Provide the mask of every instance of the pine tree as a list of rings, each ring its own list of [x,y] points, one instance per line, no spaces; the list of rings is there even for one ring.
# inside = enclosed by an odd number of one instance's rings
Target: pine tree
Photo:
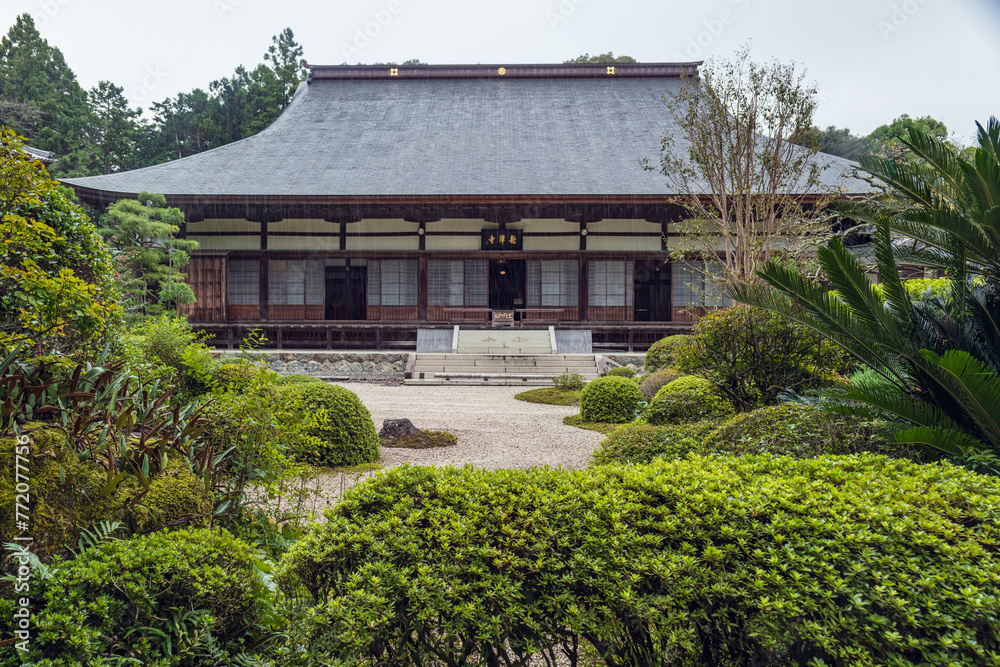
[[[158,314],[179,304],[188,304],[196,301],[193,292],[184,281],[187,276],[180,271],[189,263],[190,252],[198,249],[199,242],[176,238],[184,219],[183,211],[174,207],[168,207],[164,195],[141,192],[136,199],[123,199],[112,204],[102,218],[103,227],[99,231],[111,247],[121,256],[135,279],[141,284],[135,296],[146,314]]]
[[[8,102],[37,108],[40,115],[37,127],[25,126],[13,119],[11,129],[28,136],[33,147],[56,152],[57,161],[50,170],[57,175],[86,175],[92,172],[79,164],[82,158],[86,162],[85,152],[89,114],[87,95],[66,63],[62,53],[42,38],[29,14],[25,13],[19,16],[5,37],[0,40],[0,98]]]

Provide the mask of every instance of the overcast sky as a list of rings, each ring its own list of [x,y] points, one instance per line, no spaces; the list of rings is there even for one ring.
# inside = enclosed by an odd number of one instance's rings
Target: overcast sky
[[[23,11],[33,14],[43,36],[61,50],[86,89],[105,78],[123,86],[131,100],[143,106],[231,74],[236,65],[256,66],[274,35],[291,26],[310,63],[331,64],[406,60],[413,57],[432,64],[560,62],[586,52],[628,54],[643,62],[700,60],[716,55],[726,56],[750,38],[755,60],[777,59],[801,63],[821,90],[816,123],[846,127],[863,134],[903,113],[939,118],[966,143],[974,136],[974,122],[1000,113],[1000,0],[716,0],[701,2],[672,0],[510,0],[501,3],[472,0],[177,0],[4,0],[0,15],[5,31]]]

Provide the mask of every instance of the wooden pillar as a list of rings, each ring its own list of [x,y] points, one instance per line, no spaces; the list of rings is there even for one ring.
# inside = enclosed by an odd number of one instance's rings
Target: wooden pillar
[[[342,220],[339,223],[339,250],[343,251],[346,250],[346,237],[347,225],[346,221]]]
[[[579,321],[584,322],[588,320],[588,299],[589,295],[588,282],[588,267],[587,260],[582,254],[579,261],[578,298]]]
[[[427,319],[428,284],[428,271],[427,258],[421,255],[418,259],[418,320],[425,323]],[[425,236],[420,236],[422,245]]]
[[[259,297],[260,307],[260,317],[261,321],[268,321],[269,269],[267,254],[262,252],[260,262],[260,293]]]

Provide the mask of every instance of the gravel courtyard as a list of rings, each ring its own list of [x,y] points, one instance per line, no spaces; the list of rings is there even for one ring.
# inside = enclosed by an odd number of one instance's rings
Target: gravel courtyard
[[[372,414],[377,430],[381,429],[384,419],[408,418],[421,430],[444,430],[453,434],[459,439],[455,446],[431,449],[382,448],[382,469],[391,468],[404,463],[440,466],[469,464],[488,469],[544,467],[585,468],[596,445],[604,435],[562,424],[563,417],[578,413],[578,407],[527,403],[513,399],[525,387],[431,386],[389,386],[365,383],[347,383],[342,385],[356,393]],[[332,501],[363,476],[340,474],[321,477],[324,494]]]

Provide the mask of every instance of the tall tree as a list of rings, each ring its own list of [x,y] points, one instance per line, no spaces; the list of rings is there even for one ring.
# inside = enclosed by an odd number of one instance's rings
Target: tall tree
[[[829,229],[829,219],[822,204],[807,209],[806,201],[811,195],[830,196],[819,181],[821,165],[814,149],[796,145],[811,127],[816,101],[816,89],[804,83],[804,73],[797,73],[794,64],[758,64],[749,59],[749,46],[744,46],[730,59],[711,59],[700,69],[700,79],[685,79],[677,91],[663,100],[679,131],[681,142],[668,132],[662,139],[659,169],[687,212],[687,219],[676,226],[685,238],[673,251],[679,259],[697,252],[702,258],[719,260],[697,266],[717,282],[736,284],[757,282],[757,270],[772,259],[800,259]],[[646,161],[646,169],[657,169]]]
[[[188,264],[191,252],[198,249],[198,242],[176,238],[184,219],[183,211],[175,207],[168,207],[164,195],[142,192],[134,199],[119,200],[109,206],[102,220],[103,226],[99,231],[116,253],[122,256],[133,277],[141,284],[135,296],[145,314],[159,314],[179,304],[193,303],[195,299],[191,288],[183,282],[187,277],[181,270]]]
[[[91,168],[105,174],[129,169],[136,164],[136,143],[140,132],[139,121],[143,110],[130,108],[129,104],[123,93],[123,88],[115,85],[109,81],[101,81],[87,93],[91,111],[88,127],[88,147],[91,157]]]
[[[870,136],[856,136],[847,128],[840,128],[830,125],[824,130],[814,126],[805,131],[799,141],[800,145],[818,150],[820,152],[844,158],[856,162],[862,155],[866,155],[875,150],[879,142]]]
[[[52,167],[53,173],[63,175],[85,175],[91,172],[80,164],[87,141],[87,129],[89,118],[87,95],[77,81],[59,49],[51,46],[40,35],[30,14],[21,14],[0,43],[0,97],[9,102],[36,107],[41,115],[36,127],[24,126],[17,122],[12,123],[12,129],[28,134],[32,146],[55,152],[58,161]]]
[[[218,124],[218,100],[198,87],[189,93],[179,93],[176,98],[169,98],[160,103],[153,103],[154,123],[145,131],[145,139],[140,142],[140,159],[143,165],[155,164],[192,155],[222,145]]]
[[[613,52],[609,51],[608,53],[592,56],[588,52],[576,58],[564,61],[565,64],[603,63],[634,63],[638,62],[635,58],[626,55],[614,56]]]

